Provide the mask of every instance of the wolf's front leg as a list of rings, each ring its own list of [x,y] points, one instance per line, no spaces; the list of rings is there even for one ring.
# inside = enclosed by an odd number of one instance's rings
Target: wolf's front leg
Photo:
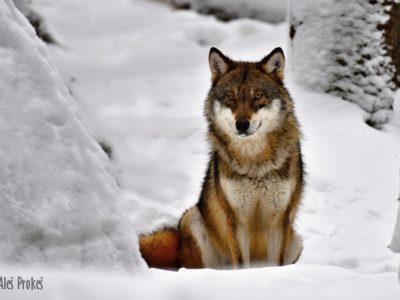
[[[240,251],[242,259],[242,267],[246,268],[250,268],[250,243],[249,230],[244,225],[240,225],[238,229],[237,230],[237,238],[239,242]]]
[[[291,240],[290,240],[288,248],[284,262],[286,264],[292,264],[296,263],[300,256],[303,249],[302,239],[300,235],[295,231],[292,228]]]
[[[291,225],[287,228],[283,238],[281,251],[279,264],[281,265],[285,265],[292,264],[296,263],[300,256],[303,248],[302,243],[302,239],[300,235],[295,231],[294,230]]]
[[[242,251],[240,239],[241,231],[237,224],[233,221],[228,219],[227,224],[227,241],[228,243],[232,267],[234,269],[239,269],[243,264],[243,253]]]

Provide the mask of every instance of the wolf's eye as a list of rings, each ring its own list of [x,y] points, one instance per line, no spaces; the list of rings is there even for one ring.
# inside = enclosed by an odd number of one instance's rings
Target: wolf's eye
[[[235,99],[234,95],[230,94],[228,94],[227,97],[230,101],[234,101]]]
[[[258,100],[262,98],[262,94],[261,93],[257,93],[254,97],[255,100]]]

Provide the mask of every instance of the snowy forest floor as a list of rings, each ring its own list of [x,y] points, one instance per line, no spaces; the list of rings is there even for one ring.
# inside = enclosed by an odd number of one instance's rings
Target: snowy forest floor
[[[112,147],[113,171],[126,197],[125,209],[130,211],[132,220],[141,231],[147,231],[161,224],[176,224],[180,214],[197,200],[207,161],[208,148],[205,139],[206,124],[202,114],[202,105],[210,83],[207,57],[210,46],[215,46],[234,59],[258,60],[278,46],[287,49],[287,24],[275,26],[253,20],[239,20],[226,23],[188,11],[178,11],[151,1],[92,1],[64,0],[54,2],[38,1],[36,5],[59,44],[50,47],[55,63],[70,89],[97,140],[105,142]],[[399,299],[400,287],[398,280],[399,257],[388,249],[395,222],[399,184],[400,152],[400,96],[397,102],[394,121],[379,131],[364,124],[364,112],[355,105],[328,95],[308,92],[291,81],[289,56],[286,83],[294,99],[304,138],[303,151],[308,174],[306,192],[296,227],[304,239],[304,251],[298,263],[293,266],[235,271],[183,270],[176,272],[145,270],[133,275],[45,271],[45,290],[40,292],[9,293],[6,299],[20,299],[21,294],[34,300],[61,294],[74,299],[153,299],[221,299],[228,296],[232,299],[259,298],[288,299],[292,296],[301,299]]]

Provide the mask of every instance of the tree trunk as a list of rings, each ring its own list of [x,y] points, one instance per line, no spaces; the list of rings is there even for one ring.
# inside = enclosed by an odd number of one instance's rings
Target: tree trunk
[[[394,94],[400,83],[400,54],[399,50],[400,38],[400,4],[395,0],[322,0],[317,2],[309,0],[296,1],[292,0],[290,4],[290,17],[291,65],[297,82],[315,91],[326,92],[340,97],[346,100],[356,103],[368,113],[366,120],[368,124],[378,128],[383,124],[387,122],[393,108]]]
[[[381,25],[378,25],[378,29],[384,32],[384,48],[388,54],[391,58],[395,69],[395,75],[393,79],[397,86],[400,86],[400,33],[400,3],[392,3],[395,1],[386,1],[387,5],[391,5],[391,9],[389,11],[389,18],[387,22]]]

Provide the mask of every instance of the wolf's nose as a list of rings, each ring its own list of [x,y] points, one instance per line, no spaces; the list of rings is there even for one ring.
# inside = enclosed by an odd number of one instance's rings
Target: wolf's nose
[[[248,129],[250,125],[250,122],[246,119],[239,119],[237,120],[235,125],[237,129],[239,132],[240,133],[245,133]]]

